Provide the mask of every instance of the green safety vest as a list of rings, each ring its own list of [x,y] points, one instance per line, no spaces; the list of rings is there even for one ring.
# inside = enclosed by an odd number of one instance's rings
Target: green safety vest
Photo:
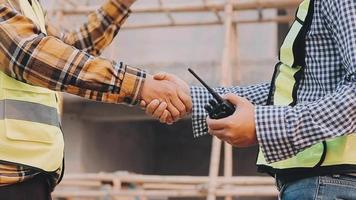
[[[48,89],[29,85],[18,81],[13,78],[8,76],[0,71],[0,162],[25,165],[46,172],[53,172],[59,169],[62,165],[64,150],[64,146],[63,135],[60,127],[59,108],[59,99],[57,93]],[[20,8],[24,15],[30,19],[40,27],[42,32],[46,34],[45,25],[45,18],[41,7],[37,0],[32,0],[32,7],[27,0],[19,0]]]
[[[297,92],[300,80],[304,73],[305,61],[305,40],[306,34],[310,27],[312,20],[314,9],[314,0],[304,0],[300,5],[297,12],[296,18],[280,49],[280,62],[277,64],[271,88],[269,102],[273,102],[273,105],[284,106],[288,105],[293,106],[297,104]],[[329,173],[333,171],[340,172],[356,172],[356,134],[349,134],[351,135],[331,139],[317,144],[299,153],[292,158],[270,164],[267,163],[263,155],[260,150],[257,163],[260,172],[266,172],[274,174],[303,171],[313,171],[317,173]]]

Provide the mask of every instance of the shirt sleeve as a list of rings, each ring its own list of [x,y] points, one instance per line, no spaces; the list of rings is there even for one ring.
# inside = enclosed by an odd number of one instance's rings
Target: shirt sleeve
[[[267,162],[271,163],[286,159],[294,156],[301,151],[317,143],[340,136],[351,134],[356,132],[356,36],[356,1],[327,1],[322,9],[325,13],[324,20],[328,20],[327,24],[333,33],[334,39],[338,44],[339,51],[343,60],[342,70],[346,75],[337,88],[334,93],[325,96],[318,101],[292,107],[256,106],[256,115],[257,135],[260,146]]]
[[[70,31],[64,32],[59,29],[48,21],[47,28],[48,34],[54,36],[58,38],[67,44],[73,46],[78,49],[86,52],[90,54],[95,56],[100,55],[103,51],[113,40],[128,17],[131,12],[130,7],[136,0],[107,0],[97,11],[90,13],[86,22],[75,31]]]
[[[131,67],[123,63],[116,62],[102,58],[93,56],[85,52],[65,43],[57,38],[52,36],[47,36],[41,32],[39,28],[30,20],[4,4],[0,5],[0,60],[1,64],[0,68],[2,72],[18,80],[26,83],[51,89],[52,90],[61,91],[69,93],[93,100],[110,103],[122,103],[135,104],[140,98],[140,93],[145,77],[145,72],[139,69]]]
[[[206,122],[206,119],[208,115],[204,108],[205,105],[207,105],[210,99],[213,99],[212,95],[203,87],[193,86],[191,89],[191,94],[193,102],[192,121],[193,129],[193,133],[194,137],[199,137],[207,134],[208,130]],[[261,84],[259,85],[250,86],[244,87],[229,87],[227,88],[221,87],[214,89],[221,95],[232,93],[246,98],[256,105],[266,105],[270,86],[270,84]]]

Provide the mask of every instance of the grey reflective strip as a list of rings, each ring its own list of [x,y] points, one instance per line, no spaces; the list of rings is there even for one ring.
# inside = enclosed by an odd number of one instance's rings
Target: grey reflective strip
[[[40,123],[54,126],[59,127],[59,117],[56,109],[55,108],[40,104],[29,102],[14,100],[7,99],[5,100],[0,100],[0,120],[11,119],[27,121]]]

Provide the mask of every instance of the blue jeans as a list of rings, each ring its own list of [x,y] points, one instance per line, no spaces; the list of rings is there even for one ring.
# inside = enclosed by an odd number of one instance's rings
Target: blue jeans
[[[290,183],[283,183],[277,180],[277,185],[280,191],[280,199],[283,200],[356,200],[356,176],[340,175],[332,175],[330,176],[323,176],[307,178]]]

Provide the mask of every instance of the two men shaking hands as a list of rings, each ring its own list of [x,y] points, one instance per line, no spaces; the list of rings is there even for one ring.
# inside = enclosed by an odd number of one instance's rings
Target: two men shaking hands
[[[191,113],[193,108],[193,103],[190,88],[188,84],[176,76],[174,75],[162,72],[152,76],[147,76],[141,94],[141,101],[140,106],[145,109],[147,114],[160,121],[161,123],[172,124],[183,118]],[[233,94],[228,94],[224,97],[233,104],[237,108],[234,114],[226,118],[217,120],[207,117],[208,131],[209,133],[234,146],[241,147],[246,147],[254,145],[257,143],[255,123],[254,105],[246,99]]]

